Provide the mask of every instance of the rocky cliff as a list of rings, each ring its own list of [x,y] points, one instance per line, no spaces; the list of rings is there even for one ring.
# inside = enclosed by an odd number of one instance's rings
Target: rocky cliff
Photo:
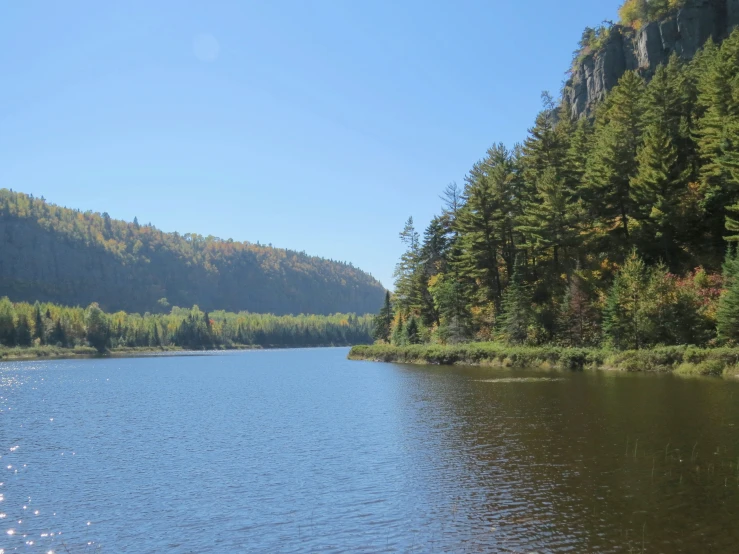
[[[566,82],[563,92],[565,101],[570,105],[573,119],[591,115],[593,110],[626,71],[637,70],[647,78],[651,76],[657,66],[666,62],[674,52],[685,59],[691,59],[710,37],[717,43],[724,39],[739,22],[739,0],[687,0],[683,7],[662,20],[650,22],[637,30],[620,25],[614,25],[600,48],[583,56],[574,65],[570,79]]]

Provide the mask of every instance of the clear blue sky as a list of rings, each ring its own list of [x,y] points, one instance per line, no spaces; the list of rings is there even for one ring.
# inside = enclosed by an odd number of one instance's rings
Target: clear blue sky
[[[353,263],[392,287],[392,271],[401,250],[397,235],[407,217],[413,214],[420,231],[439,209],[438,193],[451,181],[462,183],[465,173],[491,144],[501,141],[509,145],[522,140],[540,106],[541,90],[558,91],[583,28],[615,17],[619,0],[443,1],[212,1],[129,0],[125,2],[24,0],[6,3],[0,23],[0,185],[33,194],[69,207],[110,213],[114,218],[151,222],[161,229],[267,243]]]

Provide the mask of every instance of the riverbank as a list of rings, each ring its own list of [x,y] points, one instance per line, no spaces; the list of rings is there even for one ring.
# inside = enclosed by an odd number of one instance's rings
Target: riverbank
[[[82,346],[67,348],[52,346],[18,347],[0,347],[0,361],[13,361],[55,359],[89,358],[102,357],[129,357],[154,355],[168,352],[172,353],[230,351],[241,350],[283,349],[292,347],[276,346],[244,345],[233,345],[229,347],[222,347],[211,349],[194,350],[175,346],[166,346],[154,348],[150,347],[121,347],[108,350],[102,354],[92,347]],[[350,346],[348,345],[329,345],[295,346],[302,348],[315,348],[341,346]]]
[[[471,343],[458,345],[417,345],[398,347],[382,344],[352,347],[348,359],[428,365],[463,365],[520,368],[566,369],[575,370],[591,369],[654,372],[670,372],[683,375],[710,375],[732,377],[739,377],[739,348],[700,348],[685,346],[661,347],[645,350],[618,351],[592,348],[568,348],[551,346],[533,347],[513,347],[497,343]]]

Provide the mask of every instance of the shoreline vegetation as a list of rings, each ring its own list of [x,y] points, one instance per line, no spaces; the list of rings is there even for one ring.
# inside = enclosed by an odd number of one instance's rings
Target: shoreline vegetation
[[[268,348],[287,348],[363,344],[371,343],[372,316],[349,314],[280,316],[245,312],[202,311],[196,306],[189,308],[170,307],[164,300],[158,313],[131,314],[124,312],[106,313],[95,303],[86,308],[61,306],[49,303],[11,302],[6,296],[0,299],[0,359],[24,359],[136,354],[162,352],[209,351]]]
[[[382,344],[353,346],[348,359],[422,365],[458,365],[526,369],[565,370],[611,370],[631,372],[657,372],[688,376],[718,376],[739,378],[739,347],[713,348],[698,348],[690,346],[667,346],[644,350],[613,350],[597,348],[574,348],[551,346],[530,347],[481,342],[456,345],[418,345],[396,346]]]
[[[316,348],[347,347],[352,345],[346,344],[317,344],[308,346],[254,345],[235,345],[201,349],[197,349],[174,346],[144,347],[117,347],[100,353],[97,349],[88,346],[62,347],[48,345],[25,347],[0,347],[0,362],[9,361],[29,361],[33,360],[103,358],[150,356],[164,353],[181,354],[194,354],[214,352],[222,352],[256,350],[279,350],[293,348]]]
[[[710,39],[691,60],[674,56],[652,71],[627,71],[590,116],[574,121],[566,95],[559,100],[544,92],[542,109],[520,145],[495,144],[469,170],[462,186],[452,182],[442,191],[440,211],[420,233],[410,216],[399,235],[404,248],[394,272],[394,294],[388,293],[374,323],[375,346],[353,348],[350,358],[414,363],[491,365],[515,367],[594,368],[706,375],[733,375],[739,372],[739,28],[718,44]],[[628,1],[622,18],[631,24],[664,16],[662,10],[641,10],[646,4]]]

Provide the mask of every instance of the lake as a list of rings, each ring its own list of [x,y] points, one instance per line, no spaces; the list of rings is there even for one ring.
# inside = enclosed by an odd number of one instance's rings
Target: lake
[[[222,353],[203,355],[0,363],[0,551],[9,552],[357,552],[551,552],[736,553],[739,536],[739,383],[715,379],[681,379],[672,376],[599,372],[569,373],[473,368],[416,367],[346,360],[347,348]]]

